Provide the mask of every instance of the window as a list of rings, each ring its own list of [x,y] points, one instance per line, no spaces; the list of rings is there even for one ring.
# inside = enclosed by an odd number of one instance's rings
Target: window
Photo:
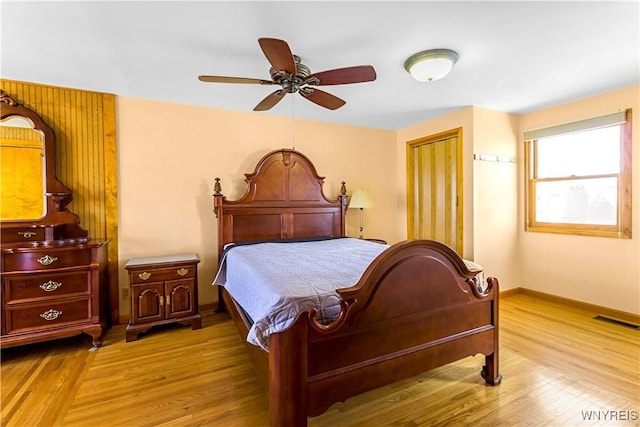
[[[533,131],[525,132],[526,202],[526,230],[533,231],[600,236],[631,238],[631,134],[630,111],[625,111],[576,122]]]

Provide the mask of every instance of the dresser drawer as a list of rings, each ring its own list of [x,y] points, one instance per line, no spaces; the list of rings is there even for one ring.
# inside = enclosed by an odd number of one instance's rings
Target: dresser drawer
[[[55,272],[39,274],[22,274],[5,277],[3,287],[4,303],[8,304],[15,301],[26,300],[36,298],[49,298],[74,294],[91,294],[90,281],[90,270],[79,271],[62,273]]]
[[[28,252],[18,252],[5,254],[4,259],[4,267],[5,271],[28,271],[48,269],[55,269],[67,267],[82,266],[88,266],[91,262],[91,248],[78,248],[80,249],[67,250],[45,249]]]
[[[27,304],[5,305],[4,312],[5,333],[8,334],[34,329],[40,329],[54,328],[60,326],[77,323],[90,322],[91,304],[90,296],[80,299],[53,300],[46,302]]]
[[[34,228],[32,227],[27,227],[25,228],[3,228],[1,231],[1,239],[3,243],[27,242],[36,241],[40,241],[45,240],[45,228],[41,227]]]
[[[131,283],[134,284],[173,280],[195,277],[196,271],[196,264],[185,264],[166,268],[162,268],[151,266],[148,268],[138,268],[129,270],[131,277]]]

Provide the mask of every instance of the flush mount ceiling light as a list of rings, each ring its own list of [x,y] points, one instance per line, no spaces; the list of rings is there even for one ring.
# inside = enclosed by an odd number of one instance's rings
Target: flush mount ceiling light
[[[404,66],[407,71],[411,74],[414,79],[423,82],[428,82],[440,79],[448,74],[458,58],[458,55],[455,51],[447,49],[432,49],[419,52],[413,55],[406,60]]]

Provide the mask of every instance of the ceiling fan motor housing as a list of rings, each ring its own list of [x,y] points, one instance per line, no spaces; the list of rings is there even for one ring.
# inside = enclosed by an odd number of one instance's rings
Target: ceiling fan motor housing
[[[293,56],[296,66],[296,74],[293,75],[281,70],[277,70],[271,66],[270,70],[270,74],[273,81],[277,84],[281,85],[283,89],[288,93],[295,93],[305,84],[315,84],[312,82],[306,82],[307,77],[311,74],[310,68],[301,62],[300,56],[294,55]]]

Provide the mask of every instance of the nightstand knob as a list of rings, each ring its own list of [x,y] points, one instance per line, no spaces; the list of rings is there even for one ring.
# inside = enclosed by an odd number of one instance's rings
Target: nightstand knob
[[[186,268],[179,268],[181,269],[177,270],[177,274],[180,276],[185,276],[188,272],[189,270]]]
[[[144,272],[139,274],[139,278],[142,280],[148,280],[151,276],[151,274],[147,272]]]

